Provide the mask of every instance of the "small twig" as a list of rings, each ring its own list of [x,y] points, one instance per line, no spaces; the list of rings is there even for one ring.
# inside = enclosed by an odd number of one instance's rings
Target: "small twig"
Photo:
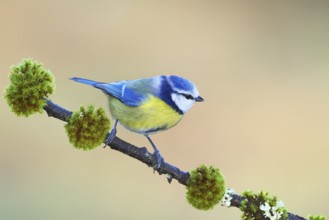
[[[71,117],[73,113],[70,111],[69,111],[54,103],[50,100],[46,98],[46,106],[45,104],[44,109],[47,113],[49,117],[53,117],[61,120],[67,122],[67,120]]]

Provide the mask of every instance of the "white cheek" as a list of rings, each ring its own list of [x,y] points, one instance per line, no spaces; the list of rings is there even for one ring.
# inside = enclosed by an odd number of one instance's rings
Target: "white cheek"
[[[171,94],[171,96],[172,99],[178,107],[183,113],[185,113],[192,107],[195,102],[195,101],[190,99],[186,99],[184,96],[175,93]]]

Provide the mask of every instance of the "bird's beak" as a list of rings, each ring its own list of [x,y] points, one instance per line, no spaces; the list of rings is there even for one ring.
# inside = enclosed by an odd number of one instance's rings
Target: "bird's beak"
[[[203,102],[205,100],[200,96],[199,96],[195,98],[195,101],[198,102]]]

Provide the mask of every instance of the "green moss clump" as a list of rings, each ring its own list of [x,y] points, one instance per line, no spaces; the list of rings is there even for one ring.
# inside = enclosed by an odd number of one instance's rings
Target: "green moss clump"
[[[65,126],[66,132],[69,138],[70,143],[74,145],[77,149],[89,150],[93,149],[103,143],[108,132],[110,128],[110,119],[106,116],[105,112],[102,108],[94,109],[94,106],[91,105],[86,108],[80,106],[80,110],[73,113],[72,117],[70,118],[68,122]]]
[[[50,71],[46,70],[41,63],[38,62],[31,59],[25,59],[21,64],[17,65],[11,67],[10,79],[11,83],[5,90],[5,98],[12,111],[19,116],[29,116],[37,112],[41,113],[45,104],[46,104],[45,97],[48,97],[48,95],[53,93],[55,89],[54,78]]]
[[[286,208],[283,206],[283,202],[282,201],[278,201],[276,197],[270,197],[267,192],[265,192],[261,191],[258,195],[250,191],[247,191],[243,193],[243,200],[241,203],[240,208],[243,213],[242,218],[242,219],[247,220],[265,220],[274,219],[283,220],[287,219],[288,216]]]
[[[307,217],[309,218],[307,219],[312,220],[326,220],[326,217],[322,215],[320,215],[314,216],[316,215],[312,216],[313,215]]]
[[[223,197],[225,193],[226,189],[225,184],[225,180],[219,169],[215,168],[212,166],[208,167],[204,165],[202,165],[190,172],[190,180],[187,186],[186,198],[189,203],[196,208],[202,210],[208,210],[213,208]]]

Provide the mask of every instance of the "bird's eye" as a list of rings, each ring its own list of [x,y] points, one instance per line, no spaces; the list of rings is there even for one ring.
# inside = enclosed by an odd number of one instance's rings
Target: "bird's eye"
[[[188,94],[182,94],[186,99],[190,99],[193,100],[194,98],[192,95]]]

